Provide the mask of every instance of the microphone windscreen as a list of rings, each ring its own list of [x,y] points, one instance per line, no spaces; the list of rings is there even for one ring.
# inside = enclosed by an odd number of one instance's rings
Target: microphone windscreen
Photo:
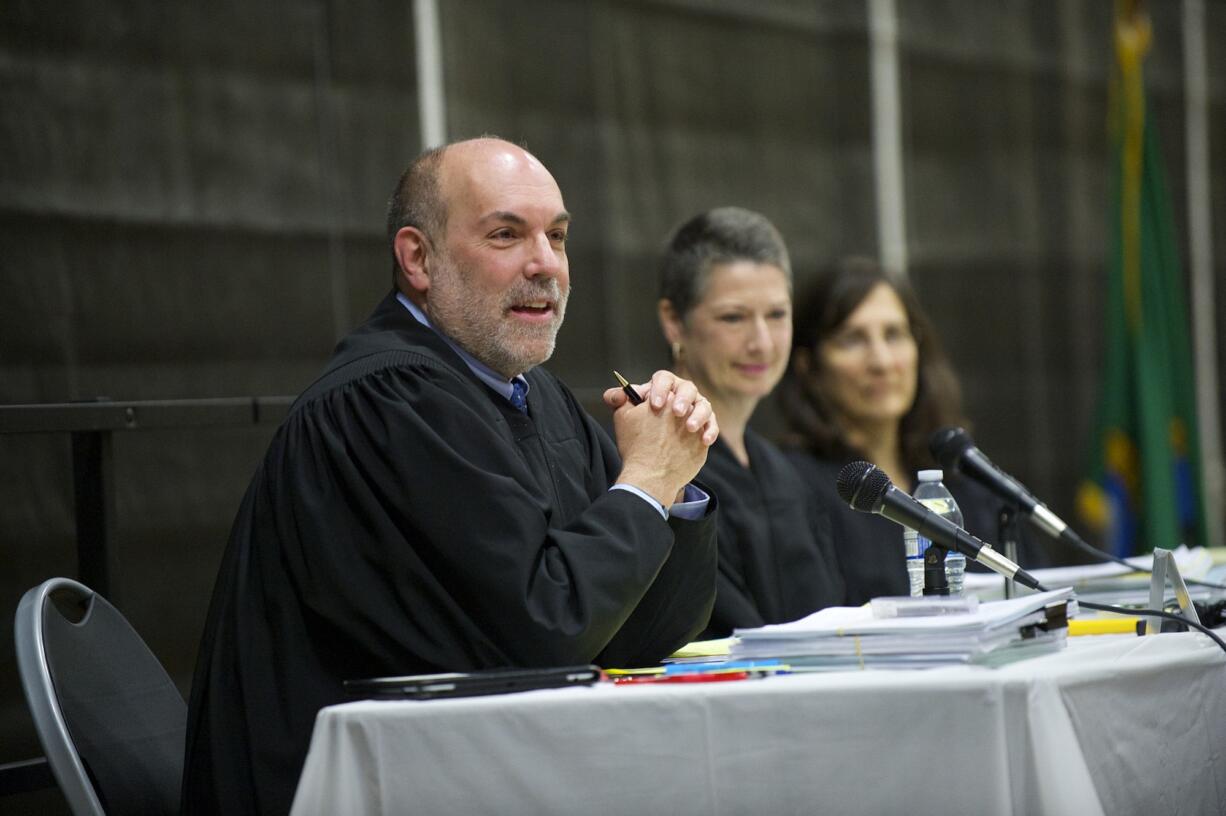
[[[854,509],[863,512],[874,512],[882,496],[892,483],[885,472],[867,462],[858,461],[844,465],[837,478],[837,489],[839,496]]]
[[[973,442],[969,434],[963,429],[959,427],[947,427],[934,432],[929,439],[929,451],[945,471],[958,472],[961,457],[967,449],[973,446]]]

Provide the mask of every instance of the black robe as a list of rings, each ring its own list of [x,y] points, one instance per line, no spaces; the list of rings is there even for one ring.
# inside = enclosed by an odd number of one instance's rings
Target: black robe
[[[834,552],[830,508],[813,502],[799,474],[774,445],[747,428],[744,439],[751,466],[744,468],[721,440],[712,447],[699,478],[721,497],[718,523],[719,565],[715,606],[705,637],[725,637],[738,627],[753,627],[795,620],[824,607],[844,603],[842,579]]]
[[[300,397],[277,432],[242,502],[220,570],[203,636],[190,702],[183,798],[184,813],[287,813],[319,708],[346,700],[342,680],[369,676],[590,663],[612,666],[652,665],[704,629],[713,603],[716,563],[714,500],[700,521],[668,520],[639,496],[609,489],[621,466],[614,445],[561,382],[540,368],[530,372],[527,416],[479,381],[449,346],[389,295],[366,323],[342,340],[323,376]]]
[[[784,454],[802,475],[813,501],[832,510],[835,532],[835,546],[846,589],[846,602],[857,606],[875,597],[909,595],[910,588],[905,559],[904,527],[880,515],[853,510],[838,496],[836,484],[839,472],[846,462],[819,459],[806,452],[788,449]],[[1003,504],[985,488],[959,474],[946,474],[943,480],[963,513],[965,530],[996,547],[999,542],[998,518]],[[1026,568],[1047,566],[1050,560],[1035,538],[1022,529],[1019,544],[1019,563]],[[968,559],[968,571],[988,571],[984,567]]]

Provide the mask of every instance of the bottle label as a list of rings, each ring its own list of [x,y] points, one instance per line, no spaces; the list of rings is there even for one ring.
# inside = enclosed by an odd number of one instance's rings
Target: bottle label
[[[920,503],[936,514],[943,516],[948,513],[953,509],[952,502],[949,498],[942,497],[919,499]],[[922,535],[917,535],[918,557],[923,557],[926,551],[931,544],[931,540]]]

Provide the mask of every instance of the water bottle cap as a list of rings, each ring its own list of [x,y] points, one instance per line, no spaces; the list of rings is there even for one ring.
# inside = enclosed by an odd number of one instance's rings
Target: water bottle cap
[[[943,480],[943,471],[940,469],[927,469],[918,471],[918,480],[921,482],[939,482]]]

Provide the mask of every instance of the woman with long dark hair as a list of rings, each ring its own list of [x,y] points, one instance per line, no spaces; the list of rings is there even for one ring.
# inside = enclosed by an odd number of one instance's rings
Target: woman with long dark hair
[[[846,462],[865,459],[883,470],[900,490],[912,491],[918,470],[937,467],[928,450],[929,435],[944,426],[965,425],[957,380],[932,326],[907,282],[891,276],[870,258],[844,258],[825,271],[797,304],[790,365],[779,390],[780,408],[789,425],[788,458],[805,477],[820,504],[837,506],[836,548],[849,603],[856,604],[878,596],[909,594],[902,527],[887,519],[851,510],[835,493],[837,474]],[[990,541],[996,540],[999,503],[981,487],[947,472],[944,481],[959,503],[968,531]],[[1040,554],[1023,539],[1023,564],[1030,568],[1042,560]]]

